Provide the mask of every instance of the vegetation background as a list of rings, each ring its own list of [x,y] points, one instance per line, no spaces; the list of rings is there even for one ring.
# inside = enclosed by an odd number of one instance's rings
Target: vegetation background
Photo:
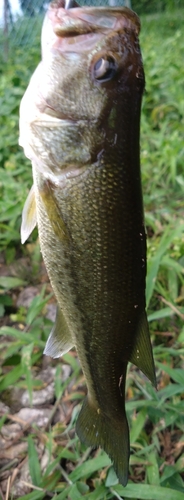
[[[109,459],[101,450],[92,451],[81,445],[75,434],[75,422],[85,391],[85,383],[74,351],[55,361],[43,356],[44,345],[50,330],[55,309],[54,299],[41,257],[36,229],[26,245],[21,246],[20,239],[21,212],[32,182],[31,166],[18,145],[18,118],[20,101],[28,83],[29,79],[40,59],[40,32],[42,19],[40,15],[18,19],[8,34],[0,32],[0,131],[0,336],[0,498],[5,499],[35,500],[52,498],[77,500],[83,497],[90,500],[125,498],[141,500],[183,500],[184,496],[184,262],[184,146],[183,138],[184,122],[184,95],[183,90],[184,74],[183,55],[184,49],[183,26],[184,12],[181,1],[132,0],[132,5],[141,17],[142,29],[140,38],[146,75],[146,89],[143,101],[141,128],[141,151],[142,175],[148,243],[147,305],[157,373],[158,387],[157,393],[139,371],[130,365],[127,380],[127,411],[130,427],[131,449],[129,484],[125,489],[118,483]]]

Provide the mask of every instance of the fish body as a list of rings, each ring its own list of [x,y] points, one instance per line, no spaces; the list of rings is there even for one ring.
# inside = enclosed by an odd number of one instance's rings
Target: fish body
[[[44,24],[42,35],[42,60],[35,72],[21,103],[20,116],[20,143],[32,162],[34,186],[25,205],[21,230],[22,242],[26,240],[37,222],[42,253],[58,305],[55,324],[46,345],[45,353],[57,358],[75,345],[86,380],[88,392],[77,421],[76,429],[80,439],[88,445],[95,447],[100,445],[110,456],[120,482],[126,486],[128,475],[129,445],[129,433],[125,409],[125,385],[127,364],[131,360],[155,385],[155,373],[145,308],[146,246],[141,185],[139,151],[139,135],[141,100],[144,87],[144,73],[138,40],[139,20],[133,12],[125,8],[74,8],[65,10],[62,0],[57,0],[50,5]]]

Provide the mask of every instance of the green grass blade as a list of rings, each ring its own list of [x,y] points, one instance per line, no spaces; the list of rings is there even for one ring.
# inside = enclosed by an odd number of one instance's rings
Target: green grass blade
[[[137,415],[136,419],[132,421],[132,425],[130,433],[130,440],[131,446],[137,440],[141,432],[143,427],[144,427],[147,415],[147,408],[143,408]]]
[[[168,399],[175,395],[179,394],[183,394],[183,386],[178,384],[171,384],[167,386],[159,391],[160,404],[163,404],[164,400]]]
[[[11,371],[0,378],[0,393],[5,390],[10,386],[14,386],[17,381],[23,374],[23,369],[21,365],[16,365]]]
[[[54,496],[54,500],[62,500],[69,499],[69,495],[71,488],[71,486],[67,486],[69,487],[65,487],[64,490],[55,497]]]
[[[28,332],[23,332],[19,330],[12,327],[5,326],[0,329],[0,335],[5,336],[11,336],[16,338],[20,341],[22,341],[22,343],[27,344],[31,343],[33,340],[33,334]],[[38,345],[42,348],[44,348],[46,342],[39,340],[34,336],[34,344]]]
[[[162,259],[161,264],[165,266],[166,268],[170,268],[176,271],[178,274],[183,273],[184,273],[184,268],[180,263],[176,261],[172,258],[167,255],[165,255]]]
[[[0,278],[0,287],[4,288],[4,289],[8,290],[22,286],[25,286],[26,284],[27,283],[23,280],[15,277],[11,277],[3,276],[1,277]]]
[[[20,497],[19,496],[19,500],[40,500],[44,498],[45,496],[45,492],[42,492],[40,491],[35,490],[33,491],[32,492],[27,494]]]
[[[27,336],[29,340],[32,340],[32,336],[27,332],[26,333],[18,330],[12,327],[4,326],[0,328],[0,335],[5,336],[11,336],[17,338],[19,340],[20,340],[24,341]]]
[[[91,459],[80,465],[69,475],[69,477],[72,482],[77,482],[75,481],[79,480],[84,477],[89,477],[96,471],[111,464],[111,460],[109,458],[105,453],[101,453],[101,455],[96,457],[94,458],[96,459]]]
[[[43,287],[41,294],[34,297],[27,313],[26,322],[27,325],[31,325],[35,318],[37,318],[37,317],[42,310],[45,305],[47,304],[49,299],[52,295],[53,294],[51,294],[44,299],[43,300],[43,295],[45,291],[45,287]]]
[[[163,487],[153,485],[137,484],[128,484],[126,488],[124,488],[120,485],[114,486],[113,490],[123,497],[123,499],[129,498],[139,500],[184,500],[184,491],[183,493],[176,490],[171,489]]]
[[[159,368],[165,372],[170,376],[170,378],[183,387],[184,387],[184,370],[179,368],[176,368],[174,369],[169,366],[165,364],[163,364],[157,361],[156,363]]]
[[[42,486],[42,478],[41,469],[38,457],[37,451],[35,447],[34,442],[32,438],[32,436],[28,436],[28,454],[29,466],[29,470],[31,477],[33,485],[40,487]]]
[[[158,272],[161,260],[166,251],[169,247],[173,240],[181,234],[183,230],[183,225],[181,225],[172,230],[170,227],[168,227],[161,239],[159,245],[155,254],[152,258],[149,259],[148,263],[148,267],[146,283],[146,302],[148,308],[148,306],[152,296],[155,285]]]
[[[1,429],[5,422],[7,418],[7,414],[4,414],[0,419],[0,432],[1,430]]]
[[[166,307],[164,308],[159,310],[152,313],[148,315],[148,322],[154,321],[169,317],[174,315],[175,313],[170,307]]]
[[[99,485],[101,486],[97,486],[94,491],[89,494],[85,495],[85,499],[88,500],[105,500],[113,497],[112,496],[111,494],[109,497],[108,492],[108,491],[111,491],[103,485]]]
[[[11,371],[4,375],[0,377],[0,393],[8,388],[10,386],[14,386],[17,381],[17,380],[23,376],[24,376],[24,368],[20,365],[16,365]],[[40,353],[34,353],[31,360],[31,365],[33,365],[40,357]]]
[[[146,468],[146,474],[147,482],[152,485],[156,485],[159,486],[160,484],[159,472],[158,459],[158,455],[156,449],[155,449],[149,453],[148,458],[150,463]]]
[[[85,494],[89,489],[89,487],[84,483],[82,483],[78,482],[80,483],[75,483],[75,484],[71,486],[70,493],[70,499],[73,500],[81,500],[81,496],[85,496],[82,494]]]
[[[33,342],[28,345],[23,347],[22,352],[22,357],[21,361],[23,370],[25,375],[27,388],[29,396],[30,405],[32,405],[33,384],[32,378],[31,365],[31,361],[32,353],[34,346]]]

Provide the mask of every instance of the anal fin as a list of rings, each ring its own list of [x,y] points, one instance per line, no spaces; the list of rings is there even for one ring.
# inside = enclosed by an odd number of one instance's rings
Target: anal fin
[[[34,185],[33,185],[29,193],[24,206],[22,214],[21,235],[21,241],[23,245],[32,232],[35,227],[37,223],[36,210],[36,203],[35,198]]]
[[[152,345],[151,345],[149,329],[146,312],[144,311],[140,320],[136,337],[136,340],[129,361],[134,364],[145,374],[156,388],[156,380],[155,369],[152,350]]]
[[[44,354],[50,356],[54,358],[57,358],[61,356],[70,350],[74,345],[74,343],[71,337],[70,331],[69,329],[66,321],[64,315],[61,310],[57,306],[56,319],[56,320],[48,339],[44,350]]]

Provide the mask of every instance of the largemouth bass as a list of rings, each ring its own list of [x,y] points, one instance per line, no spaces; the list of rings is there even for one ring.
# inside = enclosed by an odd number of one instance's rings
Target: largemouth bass
[[[24,207],[21,232],[22,242],[26,241],[37,222],[42,253],[58,305],[56,319],[44,352],[53,357],[60,357],[75,345],[86,380],[88,392],[77,421],[76,430],[81,441],[92,447],[100,446],[110,455],[120,482],[126,486],[128,475],[129,445],[129,432],[125,410],[125,381],[128,362],[133,362],[155,385],[155,373],[149,331],[145,309],[146,240],[144,223],[140,170],[139,135],[141,100],[144,87],[144,73],[138,39],[140,26],[138,16],[127,8],[77,7],[65,10],[63,0],[57,0],[50,5],[44,22],[42,34],[42,60],[35,72],[21,103],[20,114],[20,143],[23,147],[26,155],[32,162],[34,184]]]

